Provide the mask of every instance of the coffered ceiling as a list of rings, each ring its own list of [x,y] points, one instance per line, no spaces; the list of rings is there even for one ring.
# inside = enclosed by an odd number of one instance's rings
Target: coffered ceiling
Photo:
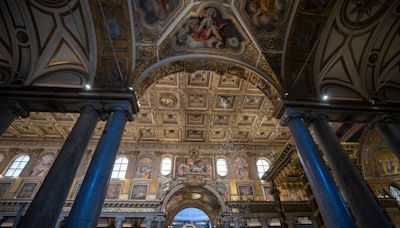
[[[288,129],[280,127],[278,121],[272,117],[273,107],[271,103],[260,90],[250,83],[238,77],[227,74],[222,76],[210,71],[197,71],[193,73],[178,73],[166,77],[149,87],[139,99],[141,111],[137,115],[134,121],[127,124],[122,141],[131,142],[198,142],[221,143],[239,143],[284,145],[289,139]],[[65,139],[77,118],[78,114],[66,113],[33,113],[26,119],[17,119],[2,137],[8,139],[45,139],[50,140]],[[98,139],[104,126],[104,122],[99,122],[93,139]]]
[[[89,86],[98,90],[116,90],[129,91],[130,87],[140,96],[154,83],[174,74],[193,73],[197,71],[210,71],[220,74],[228,73],[239,77],[260,88],[276,108],[285,103],[304,101],[320,105],[322,96],[329,95],[329,102],[350,102],[372,109],[374,105],[397,107],[400,100],[399,87],[399,52],[400,2],[392,0],[347,0],[341,1],[329,0],[222,0],[218,1],[204,0],[162,0],[58,0],[54,1],[40,0],[29,0],[23,1],[5,0],[0,2],[0,86],[37,86],[85,88]],[[197,106],[197,100],[210,104],[217,97],[197,95],[190,98],[176,91],[177,104],[190,110],[201,109],[208,110],[210,106]],[[174,140],[186,138],[186,132],[181,132]],[[232,103],[240,102],[238,97],[230,97]],[[154,139],[164,135],[154,130]],[[204,140],[208,140],[209,132],[203,132]],[[163,101],[171,100],[168,94]],[[181,105],[182,97],[187,100]],[[135,137],[141,138],[139,132]]]
[[[250,142],[254,143],[285,142],[289,137],[288,131],[280,127],[278,121],[272,117],[273,107],[271,103],[259,89],[244,80],[228,74],[222,76],[210,71],[197,71],[193,73],[178,73],[164,78],[149,88],[139,101],[141,110],[134,124],[138,139],[143,140],[210,142]]]

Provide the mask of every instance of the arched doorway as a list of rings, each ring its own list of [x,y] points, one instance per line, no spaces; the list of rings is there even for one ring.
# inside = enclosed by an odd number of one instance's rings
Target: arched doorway
[[[172,228],[187,228],[191,227],[196,228],[208,228],[212,227],[211,222],[208,216],[203,210],[194,207],[191,207],[183,209],[176,214],[171,224]]]
[[[184,223],[181,221],[174,226],[174,222],[181,212],[188,213],[203,214],[203,218],[207,217],[209,222],[213,226],[218,226],[222,224],[220,214],[226,212],[226,206],[220,194],[211,187],[207,185],[203,186],[193,186],[182,184],[175,186],[163,199],[164,202],[161,208],[161,211],[167,213],[166,222],[166,227],[183,227]],[[186,223],[187,227],[209,227],[204,219],[200,219],[197,223],[199,225],[189,226],[194,224]],[[188,208],[195,208],[195,210],[184,211]]]

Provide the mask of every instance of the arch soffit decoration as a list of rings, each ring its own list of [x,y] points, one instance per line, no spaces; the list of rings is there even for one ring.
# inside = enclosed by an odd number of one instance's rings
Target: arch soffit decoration
[[[180,13],[172,12],[173,18],[169,16],[168,23],[168,27],[162,25],[162,21],[153,25],[156,35],[152,36],[144,31],[141,31],[153,27],[145,22],[142,14],[146,14],[145,10],[141,9],[139,3],[135,4],[136,8],[134,12],[138,19],[135,26],[136,34],[136,68],[133,73],[133,88],[139,94],[143,93],[147,87],[159,79],[174,73],[183,72],[187,72],[192,73],[197,70],[201,70],[210,69],[222,74],[227,73],[243,78],[259,88],[266,93],[272,102],[279,97],[282,91],[281,87],[281,82],[268,63],[256,38],[249,27],[242,14],[239,13],[240,3],[236,2],[231,4],[217,4],[212,1],[192,1],[176,7],[181,9]],[[192,20],[199,20],[199,15],[210,9],[214,12],[217,18],[224,22],[224,26],[229,27],[233,31],[232,35],[227,34],[227,40],[239,46],[233,46],[227,42],[222,45],[221,48],[210,47],[205,43],[195,43],[202,46],[201,48],[195,47],[193,43],[179,41],[181,34],[187,32],[184,28],[195,26],[190,24]],[[160,27],[165,29],[158,33]],[[186,34],[185,39],[190,36]]]
[[[177,192],[187,187],[185,184],[179,184],[176,186],[168,192],[168,193],[162,200],[163,203],[162,204],[160,208],[160,212],[165,212],[167,211],[167,207],[170,200]],[[223,212],[227,212],[227,206],[225,205],[225,201],[222,196],[218,193],[219,192],[212,187],[213,186],[208,185],[204,185],[203,188],[211,192],[218,200],[221,207],[221,211]]]

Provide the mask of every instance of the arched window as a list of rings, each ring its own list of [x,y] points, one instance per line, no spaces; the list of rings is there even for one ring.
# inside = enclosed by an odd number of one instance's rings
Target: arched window
[[[389,190],[391,194],[396,200],[399,205],[400,203],[400,190],[397,186],[391,185],[389,188]]]
[[[226,159],[222,158],[218,158],[216,163],[217,173],[220,176],[224,177],[228,174],[228,170],[227,163]]]
[[[268,160],[264,159],[258,159],[256,163],[258,173],[260,180],[261,178],[264,174],[270,167],[270,164]]]
[[[172,170],[172,159],[169,157],[164,157],[163,159],[162,157],[161,163],[161,167],[160,171],[161,175],[166,176],[170,174]]]
[[[115,162],[112,173],[111,178],[125,178],[126,173],[129,161],[128,160],[126,157],[119,157]]]
[[[4,176],[9,177],[15,177],[19,176],[22,171],[30,159],[31,158],[27,155],[21,155],[17,157],[16,157],[10,166],[7,170]]]

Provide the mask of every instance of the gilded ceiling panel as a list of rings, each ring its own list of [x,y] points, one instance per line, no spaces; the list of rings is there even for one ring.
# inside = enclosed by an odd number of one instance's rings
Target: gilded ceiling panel
[[[237,80],[226,74],[222,76],[216,73],[202,70],[191,73],[181,73],[175,74],[150,86],[139,98],[140,112],[135,116],[135,120],[127,124],[124,130],[122,142],[159,142],[163,143],[182,142],[197,142],[233,144],[238,143],[251,144],[255,143],[266,145],[284,145],[289,138],[288,130],[279,126],[278,122],[272,117],[273,105],[265,95],[256,87],[243,79]],[[65,140],[77,120],[78,114],[66,113],[31,113],[30,117],[16,120],[1,138],[11,140],[43,140],[47,142]],[[97,125],[93,137],[97,141],[101,136],[106,122],[100,121]]]

